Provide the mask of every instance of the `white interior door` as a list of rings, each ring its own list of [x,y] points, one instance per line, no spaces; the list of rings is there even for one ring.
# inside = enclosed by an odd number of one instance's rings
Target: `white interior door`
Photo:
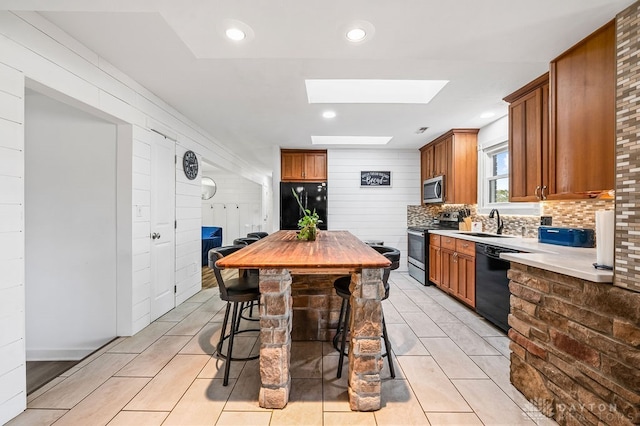
[[[151,209],[150,213],[151,225],[151,301],[150,305],[151,322],[171,309],[175,307],[175,182],[175,142],[160,135],[154,134],[151,150]]]

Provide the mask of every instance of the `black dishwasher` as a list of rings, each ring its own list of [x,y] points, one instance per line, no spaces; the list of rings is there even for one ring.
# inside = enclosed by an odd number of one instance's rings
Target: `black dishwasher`
[[[507,333],[509,327],[507,322],[510,309],[510,300],[509,281],[507,277],[507,272],[510,266],[510,262],[500,258],[500,253],[519,253],[519,251],[480,243],[476,243],[476,311],[485,318]]]

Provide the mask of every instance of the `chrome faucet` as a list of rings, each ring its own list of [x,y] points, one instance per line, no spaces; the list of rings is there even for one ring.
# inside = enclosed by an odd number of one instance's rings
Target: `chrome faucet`
[[[493,220],[494,216],[495,216],[497,220],[497,234],[502,234],[503,229],[504,225],[501,219],[500,220],[500,215],[497,209],[492,209],[490,213],[489,214],[489,218]]]

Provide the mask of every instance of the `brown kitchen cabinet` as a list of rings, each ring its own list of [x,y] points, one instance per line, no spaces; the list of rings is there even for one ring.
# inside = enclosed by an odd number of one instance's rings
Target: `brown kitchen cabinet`
[[[453,147],[453,136],[450,135],[434,143],[434,176],[439,176],[443,175],[445,176],[452,171]]]
[[[441,236],[434,234],[429,234],[429,268],[428,272],[429,280],[430,281],[435,284],[439,287],[441,286],[442,265],[441,258],[441,243],[440,245]]]
[[[542,199],[542,191],[548,189],[548,161],[543,161],[548,158],[549,142],[549,112],[548,108],[549,90],[549,74],[547,73],[503,99],[509,103],[509,196],[511,202],[534,202]]]
[[[425,146],[420,149],[421,155],[421,183],[425,180],[436,176],[434,172],[434,146],[431,144]]]
[[[616,36],[615,19],[596,31],[551,62],[550,67],[550,128],[549,183],[548,199],[579,198],[593,197],[603,191],[615,189],[615,135],[616,55]]]
[[[441,246],[440,254],[441,258],[440,271],[440,283],[439,287],[443,290],[451,294],[455,292],[454,287],[457,287],[457,270],[454,270],[455,238],[443,235],[440,239],[440,248]]]
[[[421,175],[422,180],[437,176],[444,175],[444,187],[445,203],[462,204],[475,204],[477,200],[477,137],[478,129],[453,129],[421,148]]]
[[[327,154],[326,150],[287,150],[283,149],[281,152],[281,181],[327,181]]]
[[[464,240],[446,236],[441,236],[441,248],[440,252],[441,264],[440,288],[471,307],[475,307],[475,243]]]
[[[558,200],[596,197],[599,193],[615,188],[615,24],[611,21],[552,61],[549,72],[503,99],[510,103],[509,113],[510,201]]]
[[[456,293],[453,295],[471,307],[475,307],[475,243],[466,240],[456,239],[456,254],[455,261],[457,268],[457,282]]]

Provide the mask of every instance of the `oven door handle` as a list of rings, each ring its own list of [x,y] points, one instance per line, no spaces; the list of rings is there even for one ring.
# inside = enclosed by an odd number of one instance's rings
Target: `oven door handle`
[[[425,235],[425,233],[424,232],[416,231],[410,231],[412,230],[408,231],[408,234],[416,236],[424,237]]]

